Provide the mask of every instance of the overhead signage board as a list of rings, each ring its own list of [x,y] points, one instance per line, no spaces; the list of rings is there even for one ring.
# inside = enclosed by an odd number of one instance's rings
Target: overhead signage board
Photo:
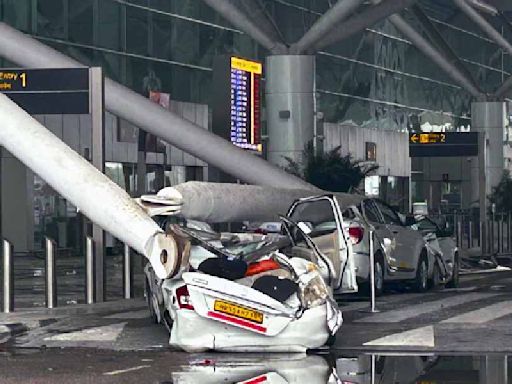
[[[237,57],[228,57],[224,56],[215,58],[214,65],[214,100],[212,100],[213,108],[213,132],[229,140],[233,144],[244,149],[261,153],[262,149],[261,136],[261,78],[263,71],[262,63]]]
[[[449,157],[478,156],[478,133],[474,132],[430,132],[428,133],[413,133],[409,134],[409,147],[410,157]]]
[[[0,69],[0,92],[7,96],[30,114],[89,114],[89,68],[63,68],[61,69]]]

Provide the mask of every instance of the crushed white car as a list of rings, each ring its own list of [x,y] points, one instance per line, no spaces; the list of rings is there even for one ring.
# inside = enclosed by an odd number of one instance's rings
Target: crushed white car
[[[303,352],[332,342],[342,322],[342,314],[332,296],[334,291],[357,291],[354,268],[350,258],[351,246],[336,200],[331,196],[318,196],[298,200],[292,205],[287,217],[282,217],[283,234],[217,233],[168,224],[165,231],[175,238],[179,248],[178,257],[182,267],[176,275],[164,280],[157,279],[149,263],[146,267],[146,294],[151,313],[156,322],[163,322],[169,329],[171,346],[194,352],[207,350],[230,351]],[[314,226],[327,221],[336,223],[327,230],[314,231]]]

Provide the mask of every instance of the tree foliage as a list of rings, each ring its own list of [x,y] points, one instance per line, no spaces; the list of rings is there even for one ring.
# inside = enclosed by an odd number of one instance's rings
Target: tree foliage
[[[359,186],[366,176],[378,169],[378,165],[365,163],[361,160],[354,160],[350,154],[342,156],[340,151],[341,147],[339,146],[325,153],[316,154],[314,148],[311,142],[304,149],[301,161],[296,161],[286,156],[285,158],[288,164],[285,168],[287,171],[324,190],[335,192],[348,192]]]
[[[496,212],[503,213],[512,212],[512,179],[510,173],[507,171],[505,171],[498,185],[492,189],[492,193],[488,196],[489,202],[489,209],[491,209],[493,203],[496,207]]]

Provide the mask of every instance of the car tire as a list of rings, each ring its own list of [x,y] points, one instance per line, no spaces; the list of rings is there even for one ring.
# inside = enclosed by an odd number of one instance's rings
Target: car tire
[[[382,259],[376,254],[374,261],[375,288],[375,296],[377,297],[382,295],[384,291],[384,268]],[[368,282],[364,283],[363,287],[363,291],[365,295],[370,296],[371,292],[370,278],[368,275]]]
[[[444,285],[443,285],[442,281],[440,268],[439,264],[435,263],[433,270],[433,273],[432,278],[430,281],[430,288],[434,290],[438,290],[443,288]]]
[[[159,323],[159,319],[153,302],[154,301],[152,297],[153,295],[151,291],[150,285],[148,280],[146,276],[145,281],[145,289],[144,293],[150,314],[150,319],[151,319],[153,323],[157,324]]]
[[[460,266],[460,262],[457,256],[456,255],[454,262],[452,277],[451,280],[445,285],[449,288],[458,288],[459,284],[459,276]]]
[[[427,262],[426,257],[422,254],[419,259],[416,271],[416,276],[413,285],[416,292],[426,292],[428,289],[428,266]]]

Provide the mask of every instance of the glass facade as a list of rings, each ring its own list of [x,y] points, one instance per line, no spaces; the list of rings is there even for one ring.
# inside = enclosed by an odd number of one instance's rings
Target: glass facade
[[[107,75],[141,93],[147,94],[148,79],[153,79],[154,89],[169,93],[174,100],[209,104],[213,56],[220,54],[235,54],[254,59],[264,59],[267,52],[246,35],[234,28],[200,0],[0,0],[0,18],[10,24],[67,54],[87,63],[103,66]],[[403,130],[458,129],[469,126],[469,118],[471,97],[400,35],[388,21],[383,21],[341,43],[329,47],[317,55],[317,103],[327,122],[351,121],[359,125],[373,128]],[[512,59],[448,2],[441,0],[420,0],[421,4],[432,21],[485,91],[494,91],[512,70]],[[326,0],[263,0],[266,10],[274,19],[286,41],[293,42],[300,38],[333,1]],[[420,25],[409,13],[403,15],[419,31]],[[504,28],[503,33],[509,37],[510,31]]]

